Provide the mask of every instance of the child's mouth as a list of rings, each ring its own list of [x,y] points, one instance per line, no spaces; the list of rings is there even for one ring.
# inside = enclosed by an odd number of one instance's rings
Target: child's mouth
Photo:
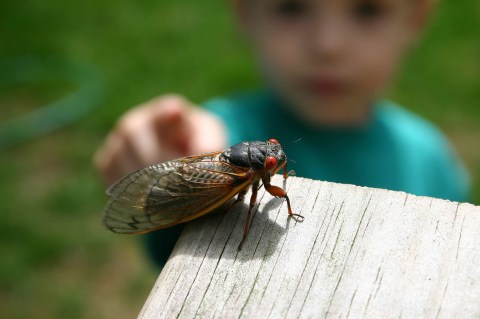
[[[338,79],[323,77],[325,78],[311,78],[306,81],[306,87],[309,91],[318,96],[323,97],[329,98],[337,97],[346,93],[347,88],[345,82]]]

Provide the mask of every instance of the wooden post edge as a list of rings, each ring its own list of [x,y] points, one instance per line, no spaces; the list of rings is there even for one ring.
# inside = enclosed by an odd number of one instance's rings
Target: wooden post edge
[[[405,193],[291,177],[286,180],[286,187],[294,212],[305,216],[305,220],[299,223],[288,217],[285,200],[274,198],[262,189],[258,197],[259,204],[255,210],[250,231],[241,251],[237,247],[242,237],[242,230],[248,208],[247,204],[239,204],[227,213],[216,213],[188,223],[142,310],[138,318],[263,318],[376,317],[409,317],[480,318],[480,208],[469,204],[411,195]],[[281,186],[284,180],[279,176],[274,176],[272,184]]]

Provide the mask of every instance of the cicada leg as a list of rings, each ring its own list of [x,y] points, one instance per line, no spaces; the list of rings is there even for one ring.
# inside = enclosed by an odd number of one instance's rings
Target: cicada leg
[[[283,175],[284,179],[286,179],[290,176],[295,175],[295,171],[293,170],[288,171],[287,167],[287,163],[285,163],[283,171]]]
[[[260,180],[255,180],[252,186],[252,195],[251,195],[249,207],[243,231],[243,236],[241,242],[239,243],[238,250],[241,250],[243,244],[249,232],[250,226],[250,222],[251,214],[252,210],[256,203],[259,186]]]
[[[285,198],[287,203],[288,212],[289,216],[293,218],[296,221],[302,221],[304,220],[304,216],[298,214],[294,214],[292,210],[289,198],[286,191],[283,189],[277,186],[271,185],[270,180],[270,176],[267,175],[262,178],[264,185],[265,189],[272,195],[276,197],[278,197]]]
[[[229,210],[238,203],[243,201],[246,194],[248,190],[249,189],[244,189],[238,193],[237,199],[230,204],[227,210]]]

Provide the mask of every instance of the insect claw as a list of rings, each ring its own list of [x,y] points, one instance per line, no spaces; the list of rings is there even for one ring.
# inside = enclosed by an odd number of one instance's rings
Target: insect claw
[[[289,217],[290,217],[296,221],[297,222],[303,222],[304,220],[304,216],[297,214],[292,214],[290,215],[289,213]]]

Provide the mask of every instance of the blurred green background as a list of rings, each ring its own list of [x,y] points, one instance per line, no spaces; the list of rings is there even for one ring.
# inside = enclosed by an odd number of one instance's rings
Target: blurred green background
[[[259,81],[247,47],[236,31],[227,2],[206,0],[160,1],[147,0],[125,1],[98,0],[94,1],[26,0],[22,1],[1,1],[0,6],[0,62],[24,55],[54,57],[93,66],[102,74],[105,92],[103,100],[89,116],[61,130],[17,147],[0,151],[0,318],[131,318],[137,315],[159,272],[146,259],[138,240],[128,236],[117,236],[105,231],[100,224],[101,212],[106,199],[104,190],[91,164],[92,154],[120,115],[131,107],[162,93],[179,92],[197,102],[216,96],[257,86]],[[446,133],[465,161],[471,173],[474,189],[472,203],[480,203],[480,91],[479,87],[480,63],[480,4],[472,0],[442,1],[424,39],[412,53],[389,96],[439,125]],[[52,79],[0,86],[0,126],[8,120],[55,101],[79,88],[67,78]]]

